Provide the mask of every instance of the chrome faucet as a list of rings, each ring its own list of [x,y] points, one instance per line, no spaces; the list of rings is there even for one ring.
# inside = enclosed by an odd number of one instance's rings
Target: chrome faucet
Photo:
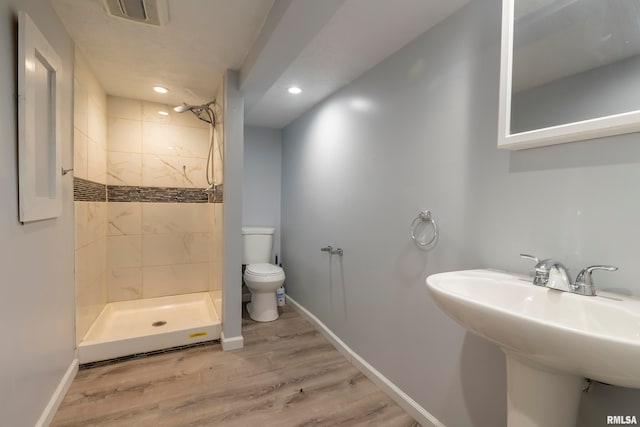
[[[567,291],[571,291],[571,285],[572,283],[569,271],[562,263],[553,259],[548,259],[540,260],[536,257],[525,254],[520,254],[521,257],[535,261],[534,274],[533,284],[537,286],[546,286],[555,289]],[[554,269],[556,270],[562,283],[558,285],[555,281],[549,284],[550,275]]]
[[[568,269],[561,263],[552,259],[548,259],[540,260],[535,256],[524,254],[519,254],[523,258],[535,261],[533,285],[543,286],[558,290],[581,294],[582,295],[595,296],[596,292],[591,272],[596,270],[617,271],[618,267],[603,265],[596,265],[587,267],[581,270],[577,276],[575,282],[572,282]],[[556,271],[560,278],[560,284],[555,281],[549,283],[551,272]]]

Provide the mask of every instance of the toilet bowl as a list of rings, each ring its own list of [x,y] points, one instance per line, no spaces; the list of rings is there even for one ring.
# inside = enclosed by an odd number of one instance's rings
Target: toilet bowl
[[[282,268],[272,264],[267,263],[247,264],[243,277],[244,281],[251,293],[251,301],[247,306],[247,310],[251,319],[261,322],[268,322],[278,319],[278,312],[276,296],[276,290],[284,283],[285,275]]]

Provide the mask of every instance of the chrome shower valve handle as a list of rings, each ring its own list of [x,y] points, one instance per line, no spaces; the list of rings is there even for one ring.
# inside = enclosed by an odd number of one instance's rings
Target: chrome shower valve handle
[[[344,250],[341,248],[334,249],[331,245],[327,245],[329,246],[323,247],[319,250],[322,252],[327,252],[331,255],[336,255],[343,256]]]

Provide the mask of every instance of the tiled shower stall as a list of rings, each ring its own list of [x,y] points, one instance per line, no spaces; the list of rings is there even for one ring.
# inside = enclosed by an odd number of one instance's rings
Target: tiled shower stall
[[[76,49],[74,117],[74,176],[76,271],[76,339],[78,344],[107,303],[208,291],[219,315],[222,289],[222,197],[210,201],[202,189],[208,187],[205,173],[211,133],[210,126],[188,112],[180,114],[173,111],[172,106],[106,95],[80,52]],[[214,151],[214,166],[217,184],[222,182],[221,152],[216,145]],[[215,144],[223,140],[222,123],[216,126]]]

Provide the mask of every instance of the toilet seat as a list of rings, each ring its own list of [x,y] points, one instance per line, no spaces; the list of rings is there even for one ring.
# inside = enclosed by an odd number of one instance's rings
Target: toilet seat
[[[259,263],[255,264],[250,264],[246,267],[245,272],[245,276],[260,280],[260,279],[272,281],[280,280],[284,280],[285,276],[282,268],[272,264],[268,263]]]

